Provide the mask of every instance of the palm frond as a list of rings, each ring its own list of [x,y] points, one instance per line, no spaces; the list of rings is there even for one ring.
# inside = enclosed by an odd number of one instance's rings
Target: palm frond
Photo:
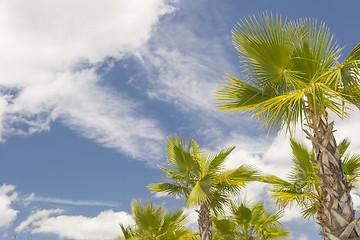
[[[185,140],[183,136],[177,137],[176,133],[174,136],[168,138],[166,146],[168,159],[170,165],[173,169],[174,171],[180,173],[178,174],[184,175],[188,174],[189,170],[194,168],[194,164],[196,164],[192,156],[190,151],[190,147],[192,146],[191,142],[194,141],[190,138],[189,143],[187,147],[186,144]]]
[[[343,156],[347,150],[350,144],[351,143],[349,139],[344,139],[339,143],[338,147],[340,156]]]
[[[174,197],[178,197],[189,196],[190,192],[189,186],[177,184],[168,183],[164,182],[165,183],[158,183],[150,184],[148,187],[151,191],[156,192],[163,192],[169,195]]]
[[[208,169],[208,172],[212,172],[214,171],[219,172],[219,170],[222,170],[221,167],[225,161],[227,157],[235,148],[235,146],[234,146],[222,150],[211,159]]]
[[[119,224],[123,234],[125,240],[129,240],[135,235],[134,231],[135,231],[132,226],[128,226],[126,227],[121,223]]]
[[[208,203],[209,201],[210,193],[208,189],[207,190],[206,185],[208,185],[208,182],[205,182],[205,180],[201,181],[203,182],[198,181],[195,185],[187,198],[185,203],[187,206],[191,206],[196,205],[203,203]]]
[[[266,95],[267,93],[240,80],[232,76],[228,75],[227,74],[225,84],[223,86],[222,84],[223,90],[216,91],[216,99],[219,106],[218,110],[221,110],[233,113],[240,111],[244,109],[248,106],[256,105],[270,99],[272,95]]]
[[[343,156],[343,170],[345,175],[350,176],[352,177],[356,175],[360,175],[360,155],[356,154],[351,154],[353,155],[347,154]]]

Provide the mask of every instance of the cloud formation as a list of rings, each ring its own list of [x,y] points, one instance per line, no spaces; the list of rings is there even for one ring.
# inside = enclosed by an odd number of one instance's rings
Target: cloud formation
[[[52,215],[57,215],[63,212],[61,209],[51,209],[47,210],[38,210],[31,215],[17,227],[16,231],[18,232],[31,231],[32,234],[41,233],[58,235],[61,238],[67,238],[77,240],[114,240],[121,232],[119,225],[120,222],[126,225],[132,224],[133,220],[131,215],[125,212],[115,212],[111,210],[107,210],[100,213],[96,216],[92,218],[81,216],[75,216],[61,215],[53,217]]]
[[[16,192],[14,192],[16,186],[3,184],[0,188],[0,228],[5,227],[9,227],[16,218],[17,215],[19,211],[14,209],[11,207],[11,203],[16,200],[17,200],[18,196]]]
[[[51,121],[58,119],[87,138],[136,158],[144,158],[144,151],[148,156],[159,152],[156,146],[164,135],[155,121],[141,114],[141,102],[136,101],[124,93],[112,91],[100,84],[101,77],[97,71],[100,66],[106,66],[108,61],[117,61],[136,54],[139,48],[149,40],[161,16],[175,11],[169,0],[135,0],[131,1],[119,0],[92,1],[78,0],[53,1],[39,0],[32,1],[18,0],[5,0],[0,3],[0,49],[2,53],[0,75],[0,139],[4,140],[7,135],[18,134],[25,135],[40,131],[49,130]],[[139,150],[139,142],[143,143]]]
[[[94,201],[83,201],[67,199],[56,198],[42,197],[37,196],[33,193],[32,193],[23,200],[26,207],[27,206],[31,203],[36,202],[52,203],[65,205],[84,206],[98,206],[115,207],[119,207],[121,203],[114,202]]]

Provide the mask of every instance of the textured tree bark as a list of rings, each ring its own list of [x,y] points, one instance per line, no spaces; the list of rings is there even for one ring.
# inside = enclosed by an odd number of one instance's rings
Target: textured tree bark
[[[319,167],[319,173],[318,175],[321,179],[320,183],[321,189],[321,196],[319,200],[317,219],[322,229],[322,234],[325,240],[337,240],[346,239],[350,240],[360,239],[360,232],[357,223],[360,218],[355,218],[355,212],[352,199],[350,193],[352,187],[350,182],[347,181],[343,171],[342,163],[339,152],[339,148],[336,143],[333,133],[333,128],[334,122],[328,123],[327,116],[317,108],[315,112],[309,108],[308,111],[311,123],[312,134],[305,130],[304,131],[312,142],[316,158],[314,161]]]
[[[207,204],[202,204],[201,203],[200,208],[198,211],[198,222],[200,233],[201,240],[212,240],[212,224],[210,212],[209,208]]]

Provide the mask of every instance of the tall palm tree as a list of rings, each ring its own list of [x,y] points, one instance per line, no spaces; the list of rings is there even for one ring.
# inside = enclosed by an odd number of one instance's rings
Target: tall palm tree
[[[198,213],[198,221],[201,239],[206,240],[212,239],[212,229],[211,212],[215,215],[223,211],[223,205],[229,202],[228,198],[228,194],[238,193],[241,187],[245,186],[246,183],[257,179],[257,171],[246,165],[242,165],[234,170],[225,170],[224,163],[227,157],[234,149],[234,147],[228,148],[221,151],[217,154],[209,154],[201,151],[199,146],[192,137],[186,146],[185,138],[174,135],[167,140],[167,155],[170,169],[160,167],[166,174],[167,178],[171,179],[173,183],[164,182],[150,185],[149,188],[155,192],[164,192],[169,195],[185,199],[185,206],[191,206],[196,205],[200,206]]]
[[[214,235],[216,239],[221,240],[243,239],[244,240],[270,240],[289,237],[291,232],[286,232],[284,228],[278,220],[284,215],[279,211],[272,213],[266,210],[264,202],[260,201],[252,204],[247,204],[244,202],[239,202],[237,203],[231,202],[230,207],[230,217],[219,219],[213,219],[215,232]]]
[[[360,50],[360,43],[356,46],[342,63],[339,62],[341,49],[336,45],[327,27],[323,24],[318,24],[316,20],[302,19],[295,21],[290,21],[278,16],[263,14],[258,17],[254,16],[242,19],[232,32],[234,45],[239,53],[246,80],[240,80],[232,76],[228,76],[222,90],[217,92],[217,98],[221,110],[230,112],[245,111],[249,112],[260,120],[269,131],[278,127],[284,128],[291,133],[297,123],[303,124],[304,118],[309,131],[303,128],[315,151],[316,163],[319,167],[320,186],[322,198],[318,207],[319,219],[324,239],[360,239],[360,233],[356,223],[360,219],[355,219],[355,212],[350,194],[351,184],[344,176],[339,150],[333,134],[334,130],[334,123],[329,121],[328,111],[345,118],[348,114],[349,106],[354,105],[359,108],[360,102],[359,68]]]
[[[291,143],[293,158],[292,156],[293,165],[290,171],[289,176],[287,181],[273,175],[266,176],[262,177],[264,182],[272,184],[271,195],[272,199],[280,206],[285,207],[294,203],[299,205],[302,210],[302,215],[306,218],[314,217],[318,212],[318,206],[322,198],[321,196],[320,179],[317,174],[319,173],[319,168],[314,161],[315,157],[315,153],[309,150],[301,143],[291,139]],[[351,143],[347,140],[343,140],[339,145],[340,146],[339,151],[340,156],[343,160],[343,170],[348,181],[355,179],[356,176],[360,174],[360,155],[345,153]]]
[[[172,239],[185,240],[194,239],[195,233],[185,228],[184,225],[186,219],[186,215],[183,210],[177,210],[169,211],[164,208],[164,204],[157,206],[152,203],[152,201],[148,202],[133,200],[131,205],[135,223],[135,225],[125,227],[122,223],[120,226],[124,236],[122,237],[118,237],[117,240],[168,240]]]

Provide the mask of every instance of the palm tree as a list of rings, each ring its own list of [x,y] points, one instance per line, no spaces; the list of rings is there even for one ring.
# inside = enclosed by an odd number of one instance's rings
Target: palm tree
[[[218,101],[220,110],[231,112],[236,112],[240,111],[249,112],[264,124],[264,129],[272,130],[279,126],[291,134],[297,123],[305,121],[308,128],[312,133],[304,128],[307,138],[311,140],[316,156],[315,160],[319,168],[321,199],[318,207],[319,221],[322,228],[322,235],[327,239],[360,239],[360,234],[355,217],[355,212],[350,194],[351,183],[345,178],[338,146],[333,135],[334,129],[334,122],[329,122],[329,111],[341,117],[348,116],[349,105],[354,105],[359,108],[360,102],[359,70],[360,44],[355,47],[343,63],[339,63],[341,49],[336,45],[327,27],[323,24],[317,24],[316,20],[304,19],[293,21],[284,20],[281,16],[263,15],[244,18],[232,31],[234,45],[240,55],[246,81],[240,80],[232,76],[228,76],[222,90],[218,91],[216,96]]]
[[[183,210],[178,210],[168,211],[164,208],[164,204],[157,206],[152,203],[152,201],[148,202],[133,200],[131,205],[134,218],[135,222],[135,226],[128,226],[126,227],[122,224],[120,224],[124,237],[118,237],[117,240],[162,240],[179,239],[179,240],[194,239],[195,233],[185,228],[184,225],[186,218]]]
[[[283,207],[296,203],[302,210],[302,215],[306,218],[314,217],[318,212],[318,206],[321,200],[321,196],[320,179],[317,174],[319,173],[319,168],[314,161],[315,157],[315,153],[309,150],[301,143],[291,139],[291,144],[293,156],[292,158],[293,164],[289,174],[289,180],[287,181],[273,175],[263,177],[263,181],[268,183],[273,184],[273,188],[270,190],[272,199],[279,205]],[[360,174],[360,155],[345,153],[351,143],[347,140],[343,140],[339,145],[340,146],[339,151],[340,156],[343,160],[343,170],[348,181],[355,178],[356,176]]]
[[[230,170],[224,169],[224,162],[229,154],[234,150],[234,147],[228,148],[221,151],[217,154],[208,154],[201,151],[199,146],[194,139],[190,139],[187,146],[184,137],[177,138],[177,134],[167,139],[167,154],[170,170],[159,166],[166,174],[166,177],[171,179],[173,183],[164,182],[150,185],[149,188],[155,192],[164,192],[171,196],[178,197],[185,199],[185,206],[191,206],[196,205],[200,206],[198,213],[198,221],[201,239],[206,240],[212,239],[212,231],[211,212],[215,215],[223,212],[223,205],[229,202],[228,198],[228,194],[238,193],[241,187],[245,186],[246,183],[257,179],[257,171],[246,165],[242,165],[236,169]]]
[[[289,237],[291,233],[285,231],[283,226],[279,223],[279,219],[283,216],[282,212],[278,211],[274,213],[267,211],[264,202],[260,201],[252,204],[246,204],[242,202],[235,203],[231,201],[230,208],[231,215],[229,217],[221,219],[213,219],[215,232],[214,235],[216,239],[223,240],[241,239],[246,240],[270,240]]]

